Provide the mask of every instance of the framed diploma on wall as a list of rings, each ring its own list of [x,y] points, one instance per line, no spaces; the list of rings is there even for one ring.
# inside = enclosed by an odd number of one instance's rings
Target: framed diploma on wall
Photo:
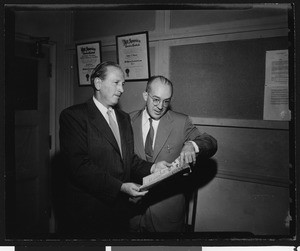
[[[93,42],[78,44],[76,44],[77,65],[78,69],[78,76],[79,86],[89,86],[91,85],[90,80],[90,76],[92,71],[101,61],[101,43],[102,42],[98,41],[97,42]]]
[[[118,63],[124,71],[125,75],[125,81],[133,81],[148,80],[150,76],[149,55],[148,32],[138,32],[140,33],[135,33],[124,35],[120,35],[116,36],[117,54]]]

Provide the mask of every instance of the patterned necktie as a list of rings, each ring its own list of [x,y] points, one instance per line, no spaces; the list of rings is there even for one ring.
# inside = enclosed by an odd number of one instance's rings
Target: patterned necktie
[[[145,152],[147,161],[152,161],[153,153],[153,149],[152,144],[153,146],[154,130],[152,124],[152,120],[153,119],[149,118],[150,127],[146,138],[145,145]]]
[[[121,155],[122,156],[121,142],[119,130],[117,125],[115,121],[112,116],[112,109],[108,109],[107,112],[109,120],[109,124],[112,131],[115,137],[119,147]]]

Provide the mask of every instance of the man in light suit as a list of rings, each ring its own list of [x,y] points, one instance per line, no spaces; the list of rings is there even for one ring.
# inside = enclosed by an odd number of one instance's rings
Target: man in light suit
[[[130,114],[134,133],[134,148],[137,155],[144,159],[155,162],[165,160],[171,163],[180,155],[181,160],[191,164],[195,164],[196,160],[213,156],[217,149],[217,141],[211,136],[206,133],[201,133],[192,123],[188,116],[168,109],[172,98],[173,88],[171,81],[162,76],[154,76],[149,79],[143,97],[146,103],[145,108]],[[185,197],[183,193],[184,189],[184,179],[181,175],[177,177],[160,183],[157,187],[153,187],[141,200],[138,204],[139,208],[136,214],[130,221],[131,232],[181,232],[185,231]],[[152,150],[147,150],[148,136],[152,130],[153,138],[151,142]]]
[[[139,186],[131,181],[133,175],[140,184],[142,178],[150,173],[169,166],[165,161],[155,164],[143,160],[134,154],[133,134],[129,115],[116,107],[120,97],[124,90],[124,74],[119,65],[112,62],[104,62],[96,66],[91,75],[91,84],[94,89],[94,95],[85,103],[72,106],[61,112],[60,119],[60,138],[61,150],[65,158],[65,170],[67,181],[64,200],[65,210],[62,234],[75,238],[90,237],[99,237],[109,233],[122,233],[128,231],[128,224],[131,206],[130,199],[144,196],[147,192],[139,192]]]

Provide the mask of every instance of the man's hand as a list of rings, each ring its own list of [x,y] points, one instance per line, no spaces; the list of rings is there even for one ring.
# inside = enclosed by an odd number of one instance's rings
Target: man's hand
[[[137,197],[144,196],[148,191],[139,192],[139,185],[138,185],[134,183],[123,183],[120,190],[125,193],[129,195],[131,197]]]
[[[181,163],[185,162],[186,163],[191,163],[195,164],[196,160],[196,152],[194,147],[192,143],[190,142],[186,142],[183,147],[180,154],[180,159]]]
[[[152,166],[150,172],[153,173],[154,173],[166,168],[169,168],[173,165],[165,161],[161,161],[157,163]]]

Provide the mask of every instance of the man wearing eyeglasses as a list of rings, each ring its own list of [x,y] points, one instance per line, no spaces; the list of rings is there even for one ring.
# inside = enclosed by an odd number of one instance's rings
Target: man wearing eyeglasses
[[[179,155],[181,160],[193,165],[199,157],[209,158],[214,155],[217,150],[217,141],[211,136],[206,133],[199,131],[192,123],[188,116],[180,113],[175,112],[169,109],[173,91],[173,86],[171,81],[162,76],[152,76],[148,82],[143,97],[146,103],[144,109],[131,113],[131,118],[134,135],[134,143],[135,153],[140,157],[149,161],[155,162],[165,160],[170,163],[174,161]],[[183,176],[160,183],[158,186],[152,188],[147,195],[139,202],[137,215],[131,219],[131,231],[136,232],[184,232],[185,222],[185,198],[183,192]]]

